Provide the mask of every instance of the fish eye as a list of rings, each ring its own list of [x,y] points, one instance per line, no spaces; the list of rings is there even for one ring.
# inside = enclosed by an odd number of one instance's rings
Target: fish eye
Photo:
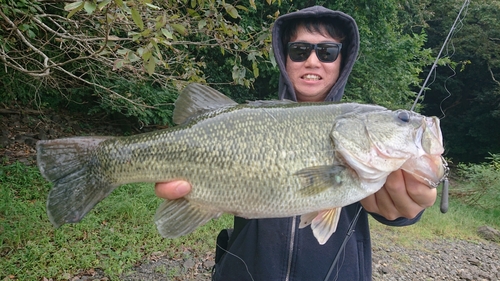
[[[406,123],[410,121],[410,116],[409,112],[405,111],[402,111],[398,113],[398,118],[402,121]]]

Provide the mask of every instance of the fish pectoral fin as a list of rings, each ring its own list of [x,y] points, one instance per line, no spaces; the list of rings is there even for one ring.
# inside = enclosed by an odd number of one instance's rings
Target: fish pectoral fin
[[[322,211],[318,212],[317,216],[313,219],[311,223],[311,227],[313,234],[317,240],[321,245],[325,244],[331,236],[336,230],[340,216],[341,210],[341,206],[336,208]]]
[[[345,166],[339,165],[325,165],[321,166],[316,166],[305,168],[295,173],[294,175],[299,176],[302,180],[302,187],[299,192],[304,195],[310,196],[318,194],[322,192],[331,187],[339,186],[342,182],[340,174],[345,170]]]
[[[299,229],[305,228],[306,227],[311,224],[313,219],[318,215],[318,212],[314,212],[306,214],[305,214],[301,216],[301,220],[299,225]]]
[[[222,213],[209,211],[193,205],[187,200],[182,198],[175,200],[166,200],[157,209],[154,219],[158,230],[162,237],[167,238],[176,238],[192,232],[198,227],[203,225],[213,218],[218,218]]]

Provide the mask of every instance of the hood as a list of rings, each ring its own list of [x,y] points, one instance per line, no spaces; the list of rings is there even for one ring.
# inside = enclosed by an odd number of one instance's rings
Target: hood
[[[286,25],[289,21],[302,18],[321,17],[334,19],[340,21],[344,25],[345,39],[343,43],[342,50],[343,59],[341,72],[337,81],[326,97],[324,101],[339,101],[343,94],[345,86],[357,56],[359,48],[359,35],[358,28],[354,19],[345,13],[328,9],[321,6],[313,6],[281,16],[277,19],[273,27],[272,36],[272,46],[276,61],[280,70],[279,92],[278,94],[280,99],[287,99],[296,101],[296,95],[285,68],[286,59],[285,52],[285,47],[281,39]]]

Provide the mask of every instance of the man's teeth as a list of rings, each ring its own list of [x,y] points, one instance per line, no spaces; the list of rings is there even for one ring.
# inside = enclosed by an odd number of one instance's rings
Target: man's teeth
[[[304,75],[303,78],[303,79],[310,80],[320,80],[321,78],[319,76],[311,74],[306,74],[308,75]]]

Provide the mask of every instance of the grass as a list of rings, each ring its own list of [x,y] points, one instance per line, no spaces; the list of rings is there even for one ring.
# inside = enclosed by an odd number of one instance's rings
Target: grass
[[[161,200],[154,195],[154,190],[152,184],[138,184],[121,186],[93,209],[80,223],[65,225],[58,229],[54,229],[48,220],[45,211],[45,202],[50,186],[41,176],[36,167],[31,167],[18,163],[6,166],[0,166],[0,269],[0,280],[40,280],[44,278],[56,280],[68,280],[80,272],[100,268],[113,280],[119,280],[119,276],[130,271],[135,264],[155,253],[160,252],[170,257],[178,257],[189,258],[185,255],[205,255],[214,250],[216,236],[220,230],[231,226],[232,222],[231,216],[226,215],[201,227],[191,234],[177,239],[164,239],[159,236],[153,222],[154,213]],[[480,240],[476,233],[476,228],[484,224],[500,229],[500,210],[487,210],[468,206],[451,199],[448,213],[444,214],[440,213],[438,204],[425,212],[420,222],[412,226],[398,228],[385,226],[371,220],[372,232],[383,232],[388,242],[417,247],[414,239],[435,239],[440,238],[455,239]],[[179,274],[171,269],[164,269],[166,276]]]
[[[203,253],[214,251],[215,239],[220,229],[229,227],[232,223],[231,216],[224,216],[205,225],[189,235],[176,239],[164,239],[158,234],[153,222],[154,213],[161,200],[154,195],[153,184],[138,184],[122,186],[95,207],[80,223],[65,225],[55,230],[48,220],[45,211],[45,202],[50,186],[41,176],[35,167],[29,167],[19,163],[11,165],[0,167],[0,269],[0,280],[8,279],[27,280],[40,280],[44,278],[58,280],[67,280],[79,272],[101,267],[112,280],[118,280],[120,274],[130,271],[134,264],[155,252],[159,251],[171,256],[180,256],[186,248]]]
[[[459,239],[471,241],[480,241],[482,238],[477,235],[477,228],[484,225],[488,225],[500,230],[500,210],[485,209],[471,206],[465,204],[456,199],[450,198],[449,210],[446,214],[441,213],[438,202],[424,212],[420,221],[414,225],[403,227],[391,227],[380,224],[373,219],[370,222],[371,231],[381,233],[393,243],[396,243],[410,247],[413,246],[418,246],[418,240],[424,239],[429,240],[442,238],[447,239]]]

